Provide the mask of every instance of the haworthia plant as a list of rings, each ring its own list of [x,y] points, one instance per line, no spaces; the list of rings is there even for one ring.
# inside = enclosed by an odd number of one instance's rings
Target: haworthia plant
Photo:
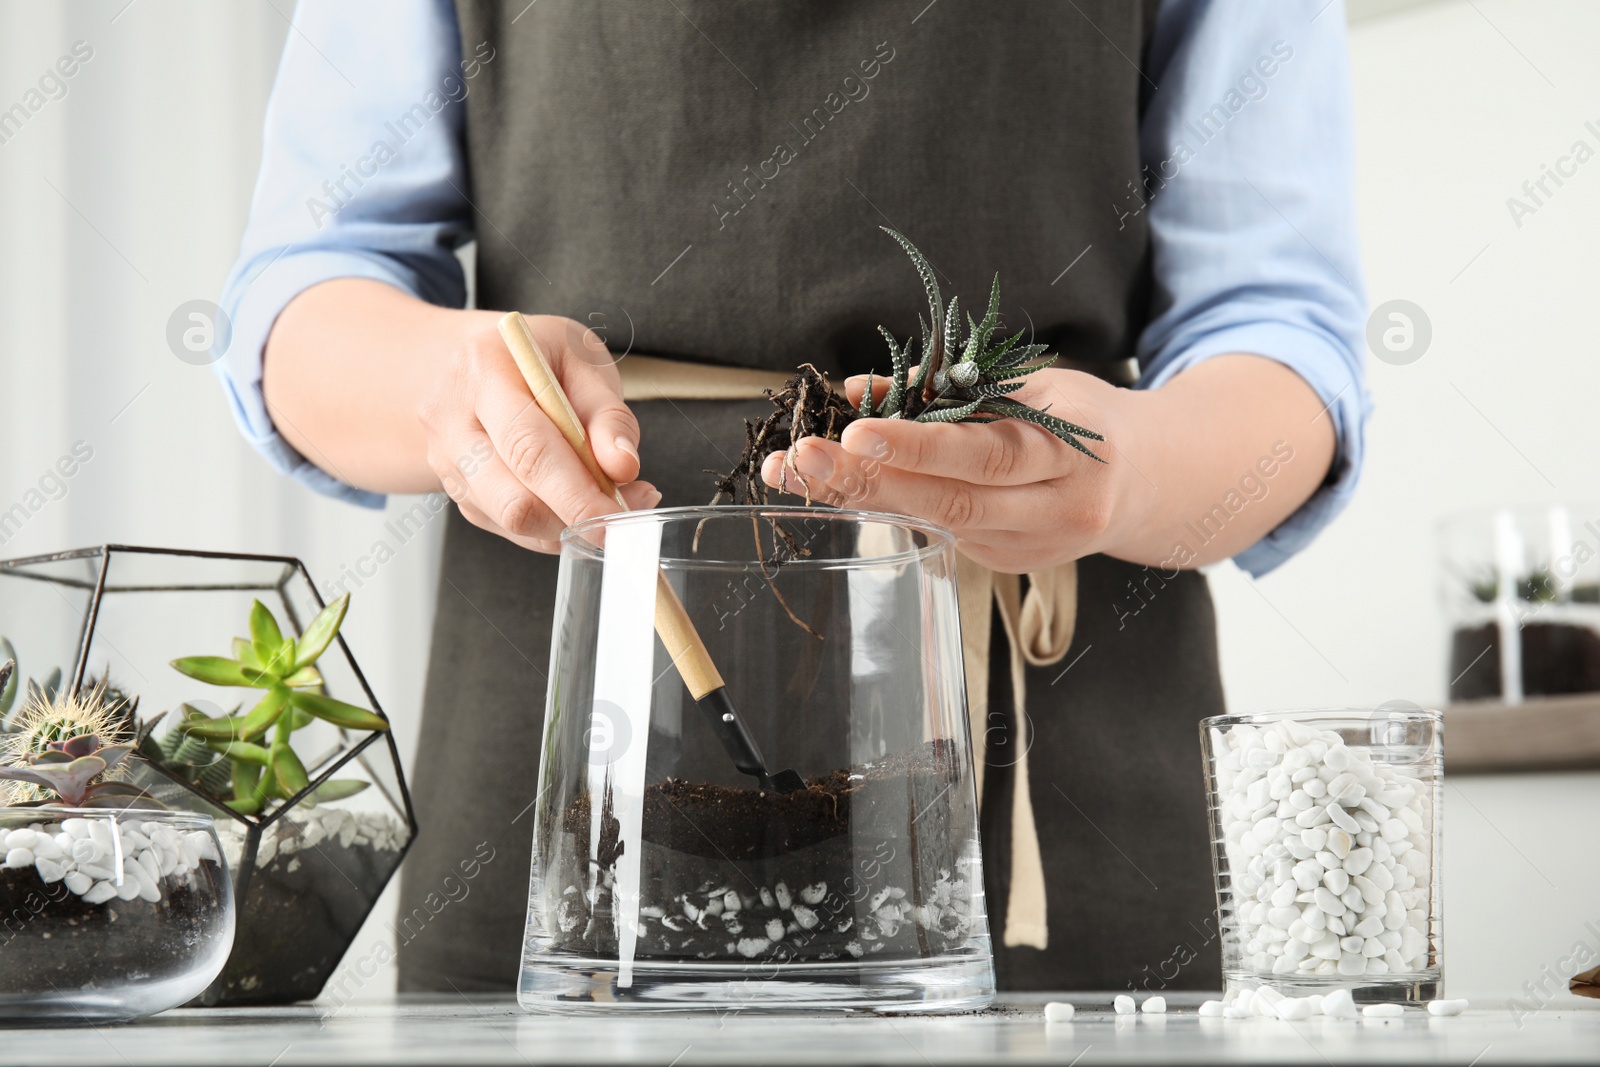
[[[956,297],[945,308],[935,270],[923,254],[905,237],[889,227],[881,227],[908,253],[924,286],[929,306],[928,318],[921,320],[920,360],[914,360],[910,338],[901,345],[889,331],[879,328],[890,349],[892,365],[884,398],[879,402],[874,395],[875,376],[871,376],[858,409],[861,417],[904,418],[922,422],[972,422],[1014,417],[1038,425],[1094,460],[1104,462],[1078,439],[1104,441],[1100,434],[1009,398],[1023,387],[1025,377],[1057,362],[1045,344],[1021,344],[1021,334],[995,339],[999,324],[999,276],[995,275],[984,317],[976,322],[968,313],[964,331]],[[911,371],[914,361],[918,367],[913,378]]]

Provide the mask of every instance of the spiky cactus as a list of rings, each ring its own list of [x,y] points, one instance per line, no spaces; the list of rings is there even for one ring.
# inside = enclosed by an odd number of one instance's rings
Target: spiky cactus
[[[158,807],[162,806],[133,784],[108,778],[137,744],[128,736],[123,704],[107,703],[103,684],[85,692],[59,693],[49,700],[34,698],[20,711],[14,728],[0,743],[0,781],[7,783],[2,801],[12,805],[49,803],[51,794],[69,807]]]

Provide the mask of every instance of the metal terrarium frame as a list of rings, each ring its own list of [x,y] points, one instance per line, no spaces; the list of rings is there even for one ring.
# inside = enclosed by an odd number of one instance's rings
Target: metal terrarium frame
[[[108,544],[3,561],[0,570],[12,576],[91,591],[80,629],[70,686],[75,691],[82,683],[87,670],[90,642],[105,593],[176,593],[210,591],[273,592],[296,633],[303,632],[302,623],[285,589],[296,575],[303,579],[319,610],[327,605],[302,561],[296,557],[261,554]],[[278,580],[271,583],[188,583],[147,585],[106,583],[113,554],[143,555],[275,563],[284,567]],[[367,771],[372,783],[406,819],[410,839],[415,837],[417,826],[393,731],[372,732],[340,758],[324,765],[305,789],[281,803],[265,816],[233,815],[259,829],[268,826],[349,762],[356,761]],[[101,560],[95,582],[29,573],[24,568],[97,557]],[[368,748],[381,740],[388,745],[395,769],[399,798],[391,794],[385,781],[363,758]],[[389,721],[341,632],[334,636],[372,712]],[[214,799],[179,777],[152,765],[164,777],[213,805]]]

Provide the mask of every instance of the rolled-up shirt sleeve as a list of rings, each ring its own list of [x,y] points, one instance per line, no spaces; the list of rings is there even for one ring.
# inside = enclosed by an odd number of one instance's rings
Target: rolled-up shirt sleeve
[[[232,324],[231,341],[215,367],[243,436],[276,468],[320,492],[368,506],[382,506],[384,497],[346,484],[300,455],[279,433],[266,409],[262,386],[263,348],[278,316],[299,293],[323,281],[339,278],[372,278],[441,306],[464,307],[467,283],[455,250],[471,238],[471,216],[462,146],[463,104],[484,54],[463,63],[453,8],[447,0],[344,0],[338,4],[303,2],[296,12],[266,113],[262,163],[240,252],[226,282],[220,305]]]
[[[1255,577],[1267,573],[1304,547],[1349,503],[1363,463],[1365,426],[1371,407],[1361,352],[1365,306],[1359,267],[1354,206],[1351,116],[1343,5],[1316,0],[1259,3],[1254,0],[1165,0],[1146,67],[1155,85],[1140,132],[1148,199],[1142,207],[1151,233],[1154,286],[1153,316],[1139,340],[1140,387],[1154,388],[1208,357],[1231,353],[1257,354],[1297,372],[1319,396],[1337,437],[1336,456],[1325,484],[1289,518],[1234,560]]]

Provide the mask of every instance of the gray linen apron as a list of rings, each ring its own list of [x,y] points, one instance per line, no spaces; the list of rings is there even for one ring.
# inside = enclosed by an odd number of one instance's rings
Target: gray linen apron
[[[1148,314],[1149,238],[1128,191],[1140,181],[1137,127],[1148,85],[1133,64],[1143,57],[1157,0],[891,2],[542,0],[539,4],[457,1],[464,56],[493,46],[467,100],[467,148],[477,220],[479,306],[566,315],[603,330],[609,346],[694,361],[787,370],[808,359],[835,377],[887,365],[876,324],[912,336],[921,291],[903,254],[877,227],[892,223],[929,254],[949,295],[980,301],[999,270],[1006,318],[1077,361],[1126,359]],[[1165,576],[1102,556],[1080,562],[1078,631],[1061,667],[1028,674],[1033,795],[1051,907],[1049,949],[995,947],[1001,988],[1215,988],[1220,982],[1196,721],[1222,710],[1211,599],[1202,575]],[[521,550],[450,516],[413,789],[421,832],[402,875],[402,916],[424,908],[430,919],[400,947],[402,990],[509,990],[515,983],[521,946],[557,560]],[[663,491],[663,506],[706,503],[711,470],[730,468],[743,442],[742,418],[769,410],[765,402],[655,401],[638,404],[645,476]],[[992,672],[982,833],[992,930],[1003,930],[1009,860],[1011,702],[1005,642],[995,641]],[[494,850],[462,900],[437,908],[441,886],[486,840]]]

